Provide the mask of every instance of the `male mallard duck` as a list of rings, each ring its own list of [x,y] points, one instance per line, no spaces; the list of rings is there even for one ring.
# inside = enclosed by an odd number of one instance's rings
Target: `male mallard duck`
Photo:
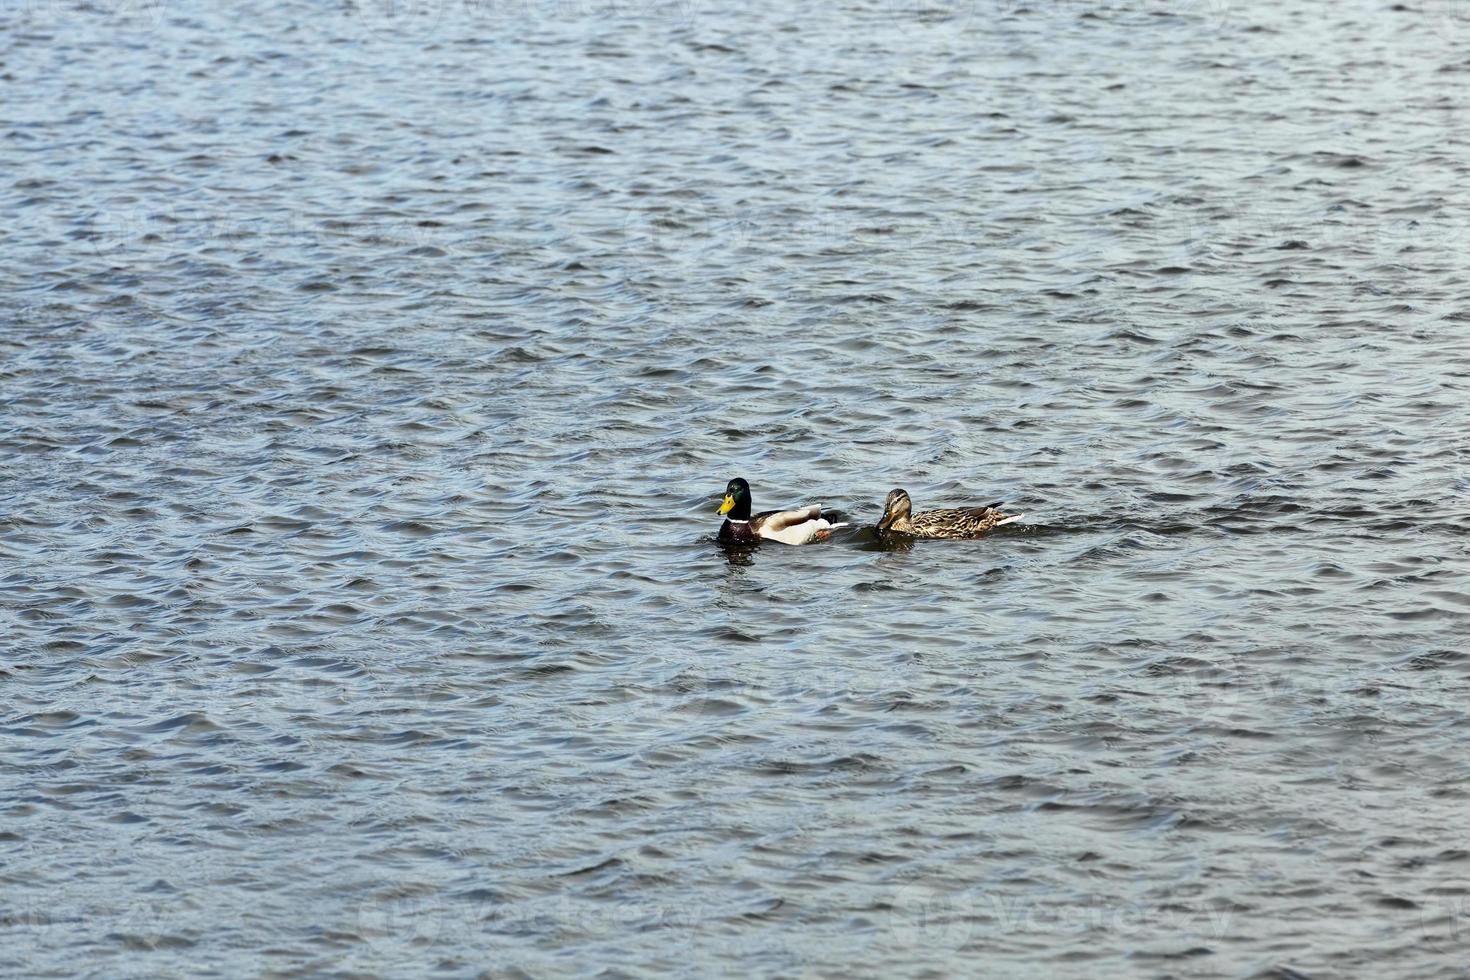
[[[745,479],[737,478],[730,481],[718,513],[728,516],[718,534],[719,542],[729,544],[754,544],[763,538],[791,545],[799,545],[828,537],[833,529],[846,526],[845,524],[832,524],[821,517],[821,507],[816,505],[794,510],[765,512],[751,516],[751,490]]]
[[[882,517],[877,524],[877,531],[882,532],[891,530],[919,537],[936,538],[976,538],[997,527],[1020,520],[1024,514],[1007,515],[1000,512],[1001,502],[979,507],[937,510],[912,514],[910,497],[904,489],[894,489],[887,496]]]

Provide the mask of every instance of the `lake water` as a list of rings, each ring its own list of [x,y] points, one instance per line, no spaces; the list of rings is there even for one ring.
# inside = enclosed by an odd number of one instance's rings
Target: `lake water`
[[[1470,607],[1466,526],[1470,511],[1470,8],[1461,2],[876,0],[816,5],[608,0],[0,1],[0,636],[4,636],[0,803],[0,972],[39,976],[728,975],[1074,977],[1462,977],[1470,966]],[[818,501],[855,524],[822,545],[725,554],[714,542],[719,494],[734,475],[751,481],[757,510]],[[922,508],[1004,500],[1028,518],[979,541],[884,545],[868,530],[898,485]]]

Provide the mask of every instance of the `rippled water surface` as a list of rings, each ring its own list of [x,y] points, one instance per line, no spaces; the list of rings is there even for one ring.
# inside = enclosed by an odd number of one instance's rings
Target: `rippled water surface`
[[[0,681],[0,971],[40,976],[706,974],[1264,977],[1461,976],[1470,968],[1470,678],[1466,525],[1470,515],[1469,12],[1460,2],[1091,2],[622,2],[13,0],[0,3]],[[819,501],[854,523],[824,545],[724,554],[714,542],[717,496],[732,475],[752,481],[757,509]],[[1003,499],[1029,516],[981,541],[882,543],[868,530],[895,485],[923,508]]]

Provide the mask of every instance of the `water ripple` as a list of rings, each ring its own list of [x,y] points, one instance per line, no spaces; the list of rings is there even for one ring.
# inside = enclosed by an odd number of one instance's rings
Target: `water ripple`
[[[215,9],[184,2],[0,5],[0,78],[26,87],[0,111],[0,413],[7,506],[0,515],[4,786],[0,815],[0,966],[17,975],[544,973],[947,973],[979,960],[1004,975],[1457,976],[1463,967],[1466,696],[1467,381],[1463,119],[1468,71],[1455,4],[1083,3],[595,4],[252,0]],[[715,495],[734,474],[752,480],[758,507],[816,500],[855,525],[822,547],[723,552],[713,543]],[[886,491],[901,484],[921,507],[1005,499],[1029,519],[979,542],[887,542],[871,532]]]

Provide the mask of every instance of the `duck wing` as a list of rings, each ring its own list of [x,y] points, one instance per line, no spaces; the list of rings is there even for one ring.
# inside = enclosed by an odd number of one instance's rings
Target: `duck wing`
[[[913,516],[911,521],[916,533],[939,537],[960,537],[975,536],[994,528],[1020,519],[1023,515],[1006,515],[999,510],[1003,503],[999,501],[993,504],[975,507],[947,509],[924,512]]]
[[[777,533],[796,525],[819,519],[821,515],[821,505],[813,505],[803,508],[780,511],[770,511],[759,514],[752,518],[751,523],[760,533]]]
[[[767,512],[752,518],[751,525],[760,537],[791,545],[805,544],[824,537],[832,528],[846,525],[833,525],[821,517],[821,506],[813,505],[808,507],[784,511]]]

